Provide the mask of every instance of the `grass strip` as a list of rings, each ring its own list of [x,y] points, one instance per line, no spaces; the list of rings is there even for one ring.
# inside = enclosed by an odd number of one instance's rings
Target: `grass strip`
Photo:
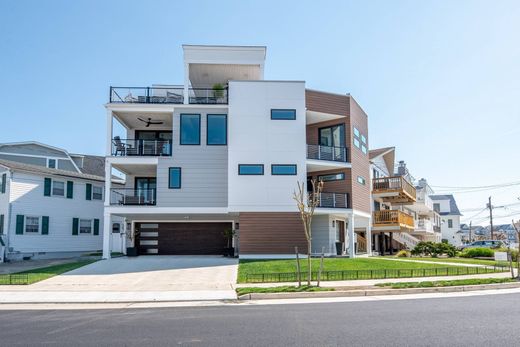
[[[486,284],[506,283],[511,282],[515,282],[517,279],[505,278],[486,278],[482,279],[464,279],[456,280],[434,281],[410,282],[377,283],[376,286],[381,287],[389,287],[393,289],[416,288],[442,287],[455,286],[475,285]]]
[[[253,287],[237,288],[236,291],[238,295],[242,295],[252,293],[280,293],[301,292],[307,292],[330,291],[334,291],[334,288],[327,288],[312,286],[303,286],[299,287],[293,286],[279,286],[275,287],[269,287],[265,288]]]
[[[97,260],[82,260],[79,261],[56,265],[33,269],[15,273],[12,274],[0,275],[0,285],[25,285],[35,283],[55,276],[84,266],[92,263]]]

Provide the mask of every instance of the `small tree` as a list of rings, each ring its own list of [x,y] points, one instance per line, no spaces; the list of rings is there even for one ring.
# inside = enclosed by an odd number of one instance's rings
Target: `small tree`
[[[312,192],[306,192],[304,182],[297,182],[298,190],[293,192],[293,198],[296,202],[303,223],[305,236],[307,242],[308,276],[307,283],[310,287],[311,283],[312,268],[311,261],[312,233],[311,228],[312,220],[315,209],[320,203],[320,197],[323,187],[323,181],[318,181],[315,179],[311,179],[312,188]]]

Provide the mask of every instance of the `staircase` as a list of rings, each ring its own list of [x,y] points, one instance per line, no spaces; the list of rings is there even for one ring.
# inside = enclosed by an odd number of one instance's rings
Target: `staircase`
[[[405,248],[412,250],[420,241],[419,239],[407,233],[399,232],[395,233],[393,233],[393,240],[405,246]]]
[[[367,251],[367,242],[366,238],[363,237],[358,234],[357,237],[357,253],[366,253]]]

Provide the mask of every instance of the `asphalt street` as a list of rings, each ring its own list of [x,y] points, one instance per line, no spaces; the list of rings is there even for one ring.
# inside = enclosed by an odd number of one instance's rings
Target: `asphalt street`
[[[0,311],[0,346],[48,345],[65,346],[307,346],[472,346],[480,345],[495,346],[519,346],[520,294],[501,294],[467,297],[360,302],[250,306],[186,307],[163,308],[74,310],[26,310]]]

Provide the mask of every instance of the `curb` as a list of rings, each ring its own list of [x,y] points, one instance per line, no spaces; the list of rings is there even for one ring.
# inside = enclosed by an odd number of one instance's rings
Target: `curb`
[[[438,293],[461,292],[502,289],[520,288],[520,283],[516,282],[511,283],[489,284],[476,285],[441,287],[417,288],[391,289],[375,289],[357,290],[335,291],[311,292],[289,293],[251,293],[242,295],[238,297],[238,300],[257,300],[280,299],[320,298],[343,297],[375,296],[390,295],[420,294],[423,293]]]

